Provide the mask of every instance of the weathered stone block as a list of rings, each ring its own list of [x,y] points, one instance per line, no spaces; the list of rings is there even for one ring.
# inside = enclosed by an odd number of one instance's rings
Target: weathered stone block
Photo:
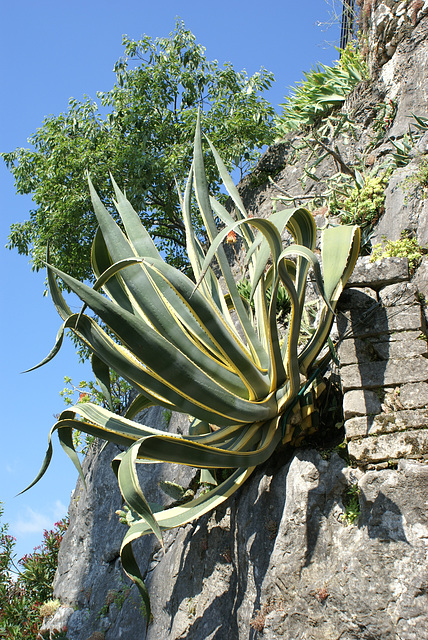
[[[375,463],[400,458],[420,458],[428,455],[428,429],[422,430],[408,431],[397,433],[390,433],[349,441],[348,446],[349,454],[360,463]]]
[[[378,359],[371,343],[367,340],[355,339],[347,339],[339,344],[337,351],[340,363],[342,367],[346,365],[364,362],[371,362]]]
[[[404,360],[397,360],[391,359],[387,361],[376,361],[371,363],[353,364],[342,367],[340,373],[343,392],[361,388],[368,389],[383,386],[393,386],[413,382],[428,381],[428,360],[422,356],[418,356]]]
[[[413,280],[419,292],[428,300],[428,257],[426,254],[422,259],[420,266],[417,270]]]
[[[389,413],[382,413],[375,416],[365,416],[351,419],[345,423],[345,430],[348,439],[359,437],[371,436],[384,433],[392,433],[398,431],[398,429],[395,418],[395,412]]]
[[[408,280],[409,280],[408,263],[408,259],[396,257],[385,258],[375,262],[370,262],[370,257],[366,256],[358,259],[354,270],[347,284],[351,287],[369,287],[378,290],[387,285]]]
[[[368,337],[398,331],[421,331],[423,326],[421,308],[419,304],[417,305],[402,305],[384,308],[379,306],[368,312],[363,313],[355,309],[343,312],[338,315],[337,320],[339,335],[343,336],[348,333],[355,337]]]
[[[340,297],[338,304],[338,311],[345,311],[353,309],[358,309],[360,312],[365,311],[374,307],[378,301],[377,292],[368,287],[363,288],[351,287],[349,288],[345,288]]]
[[[397,429],[401,430],[403,429],[407,429],[428,428],[428,409],[424,408],[424,409],[407,410],[403,410],[395,412],[395,422]]]
[[[385,433],[400,432],[404,430],[410,430],[428,428],[428,409],[419,409],[417,410],[405,410],[388,413],[380,413],[376,415],[357,416],[349,419],[345,422],[345,430],[347,438],[350,439]]]
[[[424,382],[419,383],[411,383],[403,385],[400,389],[400,401],[405,409],[411,409],[420,408],[428,406],[428,384]]]
[[[421,355],[427,354],[427,344],[424,340],[416,339],[414,337],[410,340],[372,341],[372,351],[382,360],[386,360],[390,358],[397,359],[406,359]]]
[[[391,358],[396,359],[406,359],[421,355],[427,354],[427,344],[425,340],[420,339],[420,332],[398,332],[394,334],[382,334],[378,337],[372,337],[364,339],[348,339],[339,344],[337,351],[341,366],[359,363],[371,363],[377,361],[387,360]],[[405,339],[395,339],[400,336]]]
[[[343,400],[343,405],[344,419],[347,420],[356,416],[361,416],[378,414],[381,410],[381,403],[376,393],[372,391],[360,389],[350,391],[345,394]]]
[[[379,291],[379,299],[384,307],[413,304],[417,302],[417,295],[418,291],[415,284],[408,282],[402,282],[386,286],[386,287]]]

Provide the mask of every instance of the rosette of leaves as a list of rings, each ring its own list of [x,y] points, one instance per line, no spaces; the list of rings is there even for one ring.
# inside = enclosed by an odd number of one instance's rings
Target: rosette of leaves
[[[318,65],[308,73],[304,73],[305,79],[292,89],[292,93],[282,105],[283,111],[281,115],[277,117],[276,124],[277,131],[280,137],[291,131],[314,125],[331,112],[333,108],[341,106],[347,96],[359,82],[368,77],[368,67],[363,57],[351,43],[343,50],[338,49],[341,57],[335,66]]]
[[[109,366],[140,392],[124,417],[89,402],[79,403],[63,412],[49,434],[48,452],[36,481],[44,474],[52,455],[51,434],[57,430],[61,444],[82,474],[71,435],[74,429],[127,447],[112,463],[127,510],[121,514],[129,525],[121,549],[122,567],[139,587],[150,619],[149,598],[132,551],[132,541],[152,531],[162,543],[162,530],[182,525],[213,509],[237,490],[256,467],[270,456],[280,442],[290,442],[295,429],[295,414],[305,404],[319,368],[317,359],[329,333],[337,300],[359,254],[359,228],[341,225],[324,230],[322,248],[323,276],[315,253],[316,229],[312,215],[305,209],[285,209],[268,218],[248,217],[238,192],[212,144],[208,143],[227,191],[235,206],[235,218],[209,194],[205,177],[202,138],[198,122],[195,137],[193,162],[181,202],[187,240],[187,249],[195,280],[165,263],[134,210],[113,180],[116,204],[124,230],[110,216],[90,183],[93,204],[99,225],[92,249],[92,264],[97,280],[91,288],[48,264],[48,279],[52,298],[63,321],[54,348],[39,366],[53,357],[60,348],[65,330],[70,329],[91,349],[94,372],[107,397],[109,393]],[[185,504],[163,510],[148,503],[139,484],[135,465],[161,461],[177,463],[201,469],[225,468],[235,470],[224,481]],[[185,437],[145,426],[132,420],[136,413],[154,404],[195,417]],[[231,231],[239,235],[251,284],[251,305],[241,297],[222,244]],[[299,347],[299,329],[304,306],[307,275],[311,265],[321,300],[318,325],[307,343]],[[286,340],[280,340],[277,324],[277,294],[279,287],[287,292],[291,307]],[[194,192],[208,240],[207,249],[192,230],[191,203]],[[71,312],[56,281],[57,276],[85,303],[79,314]],[[283,249],[281,233],[287,227],[296,243]],[[221,286],[211,265],[215,257],[223,280]]]

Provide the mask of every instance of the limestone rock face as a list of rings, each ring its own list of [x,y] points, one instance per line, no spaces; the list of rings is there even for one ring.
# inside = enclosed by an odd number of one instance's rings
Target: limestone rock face
[[[278,469],[266,469],[256,475],[237,499],[231,501],[225,510],[180,531],[174,544],[185,547],[179,558],[169,559],[173,547],[160,559],[149,580],[155,618],[147,637],[151,640],[200,639],[241,640],[259,637],[254,631],[263,629],[263,638],[278,640],[334,638],[381,639],[425,637],[427,602],[425,575],[427,520],[420,518],[419,508],[424,502],[428,485],[428,467],[417,463],[403,462],[398,471],[386,470],[363,473],[352,470],[336,455],[326,462],[314,451],[297,451],[289,463]],[[359,482],[361,516],[352,524],[347,523],[343,501],[350,486]],[[164,578],[174,567],[183,571],[175,583],[166,590]],[[417,485],[415,493],[410,490]]]
[[[423,640],[428,638],[428,596],[426,582],[426,563],[428,548],[428,521],[425,504],[428,488],[428,466],[415,461],[401,461],[398,468],[364,472],[350,467],[335,453],[326,461],[315,450],[298,450],[285,465],[279,455],[270,464],[259,470],[243,489],[222,508],[196,522],[165,535],[165,554],[148,538],[138,545],[138,558],[151,594],[154,619],[146,632],[137,594],[122,579],[113,552],[123,533],[121,524],[100,521],[96,508],[88,510],[85,524],[91,532],[92,550],[78,555],[70,544],[63,552],[55,594],[68,604],[57,615],[68,613],[68,637],[72,640],[88,640],[95,631],[103,631],[107,640],[122,638],[129,640],[231,640],[249,640],[261,636],[269,640],[313,640],[339,638],[362,640]],[[359,488],[355,521],[346,505],[356,484]],[[116,496],[104,495],[104,506],[109,514],[116,505]],[[88,473],[102,472],[101,458]],[[112,556],[106,557],[105,544],[111,541]]]

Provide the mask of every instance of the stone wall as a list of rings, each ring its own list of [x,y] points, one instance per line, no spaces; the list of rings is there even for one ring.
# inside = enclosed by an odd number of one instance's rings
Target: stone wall
[[[368,40],[369,58],[371,73],[391,59],[394,55],[398,46],[403,40],[411,38],[413,30],[428,13],[428,0],[363,0],[361,11],[361,21]]]
[[[416,284],[409,282],[407,258],[387,258],[380,262],[371,263],[368,258],[362,258],[358,262],[350,281],[350,286],[341,297],[338,316],[338,328],[341,341],[338,348],[346,434],[350,456],[360,465],[375,463],[393,464],[400,458],[428,458],[428,354],[425,322]]]

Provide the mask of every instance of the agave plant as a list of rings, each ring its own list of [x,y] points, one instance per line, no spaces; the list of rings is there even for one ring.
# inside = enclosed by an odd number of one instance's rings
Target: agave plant
[[[323,277],[315,251],[317,229],[312,216],[305,208],[288,209],[275,213],[268,219],[247,216],[238,192],[212,144],[208,143],[235,209],[234,218],[210,195],[205,177],[201,134],[198,122],[195,136],[194,159],[182,199],[182,211],[187,237],[188,256],[193,272],[194,280],[165,263],[136,213],[114,181],[115,205],[123,223],[123,232],[107,211],[89,181],[94,208],[99,224],[92,251],[92,265],[97,280],[91,288],[48,264],[48,279],[52,298],[63,321],[53,350],[39,366],[53,357],[60,348],[65,330],[70,329],[91,349],[94,372],[105,393],[109,394],[109,367],[126,379],[139,393],[124,417],[91,403],[81,403],[63,412],[50,433],[47,455],[35,483],[44,474],[52,455],[51,434],[57,430],[61,444],[82,474],[71,436],[73,428],[127,447],[112,463],[127,510],[121,514],[129,525],[121,550],[122,566],[142,592],[149,618],[150,604],[132,549],[132,541],[152,531],[161,542],[163,530],[184,524],[216,507],[241,486],[256,467],[270,456],[280,442],[290,442],[302,410],[308,414],[307,397],[322,366],[317,360],[329,333],[337,301],[358,257],[359,228],[343,226],[324,229],[322,245]],[[185,504],[163,510],[149,505],[139,484],[135,465],[163,461],[177,463],[201,469],[225,468],[234,470],[226,480]],[[141,425],[132,419],[138,412],[154,404],[195,417],[186,437]],[[312,267],[320,297],[319,321],[307,343],[299,346],[299,329],[304,307],[308,268]],[[237,238],[244,253],[251,287],[251,305],[240,294],[222,243]],[[291,304],[286,337],[281,338],[277,323],[277,291],[285,289]],[[208,239],[207,249],[192,231],[191,210],[193,190]],[[71,313],[56,281],[56,275],[85,303],[80,313]],[[296,242],[284,249],[281,234],[287,228]],[[221,287],[211,263],[214,258],[223,278]],[[85,312],[89,307],[96,317]]]
[[[361,55],[351,43],[343,50],[337,49],[340,53],[340,59],[335,66],[318,65],[308,73],[304,73],[305,79],[294,88],[290,97],[286,98],[286,102],[282,104],[283,112],[277,119],[276,124],[279,135],[284,136],[290,131],[297,130],[307,126],[311,126],[321,118],[325,116],[334,108],[342,105],[346,97],[360,81],[368,77],[368,67]]]

